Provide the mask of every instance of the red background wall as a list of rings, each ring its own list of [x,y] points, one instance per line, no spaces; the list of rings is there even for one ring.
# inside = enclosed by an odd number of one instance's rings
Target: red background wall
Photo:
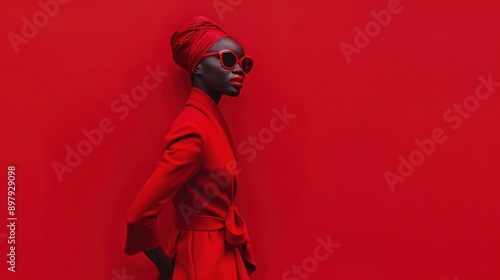
[[[2,201],[1,220],[6,221],[7,165],[15,165],[17,186],[16,273],[7,272],[7,227],[0,226],[1,279],[153,279],[154,267],[144,255],[124,256],[125,210],[157,164],[163,137],[187,98],[190,77],[172,62],[168,41],[175,27],[188,17],[201,14],[211,18],[237,39],[257,62],[238,98],[223,97],[220,104],[237,142],[248,150],[249,137],[257,136],[262,146],[251,160],[240,150],[242,170],[236,202],[247,221],[258,267],[251,279],[500,279],[499,157],[500,85],[478,87],[480,77],[500,82],[500,4],[493,1],[431,1],[417,0],[337,1],[265,1],[261,0],[181,1],[69,1],[53,6],[50,16],[37,1],[2,1],[0,46],[1,136]],[[89,143],[83,131],[99,130],[102,120],[110,127],[79,161],[59,178],[53,168],[55,162],[66,164],[67,151]],[[149,67],[168,74],[132,108],[119,99],[141,85]],[[283,109],[294,116],[282,130],[269,135],[270,121]],[[166,245],[169,231],[171,208],[167,208],[161,216]],[[226,12],[218,13],[213,3],[225,3]],[[321,247],[319,239],[333,243],[329,251]],[[112,105],[129,108],[128,114],[114,110]],[[425,141],[427,149],[419,147],[415,141]],[[391,184],[386,179],[387,171],[394,175]],[[34,30],[23,26],[35,21]],[[374,21],[378,14],[384,26]],[[346,45],[352,53],[344,55]]]

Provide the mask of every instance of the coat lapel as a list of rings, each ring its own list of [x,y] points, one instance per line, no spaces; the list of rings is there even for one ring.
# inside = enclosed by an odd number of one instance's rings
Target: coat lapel
[[[206,115],[211,121],[214,125],[217,130],[223,135],[232,152],[234,158],[239,169],[239,166],[237,154],[232,133],[223,115],[218,106],[209,95],[200,89],[192,86],[190,96],[186,103],[186,106],[192,106],[196,108]],[[234,176],[234,181],[233,186],[234,192],[232,198],[236,195],[237,185],[237,176]]]

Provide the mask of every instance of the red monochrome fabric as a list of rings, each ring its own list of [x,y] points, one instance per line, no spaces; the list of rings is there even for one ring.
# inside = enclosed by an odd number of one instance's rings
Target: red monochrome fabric
[[[162,157],[157,167],[137,195],[127,212],[127,233],[124,253],[131,255],[159,246],[161,239],[158,235],[157,217],[168,203],[172,202],[174,206],[174,217],[175,225],[171,233],[166,253],[170,257],[175,258],[173,280],[203,279],[234,280],[247,280],[256,267],[249,239],[248,229],[242,216],[233,202],[237,192],[237,182],[239,169],[237,155],[231,132],[217,104],[205,92],[193,86],[190,95],[182,111],[173,123],[164,140],[164,149]]]
[[[174,61],[191,74],[203,56],[215,42],[224,37],[229,36],[224,30],[208,18],[201,16],[197,16],[191,18],[179,26],[172,35],[170,43]]]

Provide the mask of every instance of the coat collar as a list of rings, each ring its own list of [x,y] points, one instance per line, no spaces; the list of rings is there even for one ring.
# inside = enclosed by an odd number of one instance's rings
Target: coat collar
[[[186,101],[185,106],[191,106],[196,108],[208,117],[215,127],[216,129],[221,131],[221,133],[225,134],[225,137],[231,148],[234,158],[236,162],[237,169],[239,170],[239,165],[235,146],[231,131],[220,109],[213,99],[206,93],[200,89],[192,86],[189,99]],[[229,195],[231,201],[235,198],[237,191],[237,177],[239,176],[235,176],[232,186],[232,194]]]
[[[238,161],[237,156],[236,150],[232,133],[219,107],[211,97],[206,93],[202,90],[196,87],[192,87],[190,95],[188,99],[185,104],[187,106],[192,106],[198,109],[203,113],[216,125],[218,124],[222,129],[230,146],[235,160]]]

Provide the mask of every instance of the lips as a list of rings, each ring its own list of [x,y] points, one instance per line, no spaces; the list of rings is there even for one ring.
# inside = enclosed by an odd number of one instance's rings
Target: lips
[[[241,88],[243,84],[244,78],[241,76],[237,76],[232,79],[231,80],[231,84],[235,86],[236,87]]]

